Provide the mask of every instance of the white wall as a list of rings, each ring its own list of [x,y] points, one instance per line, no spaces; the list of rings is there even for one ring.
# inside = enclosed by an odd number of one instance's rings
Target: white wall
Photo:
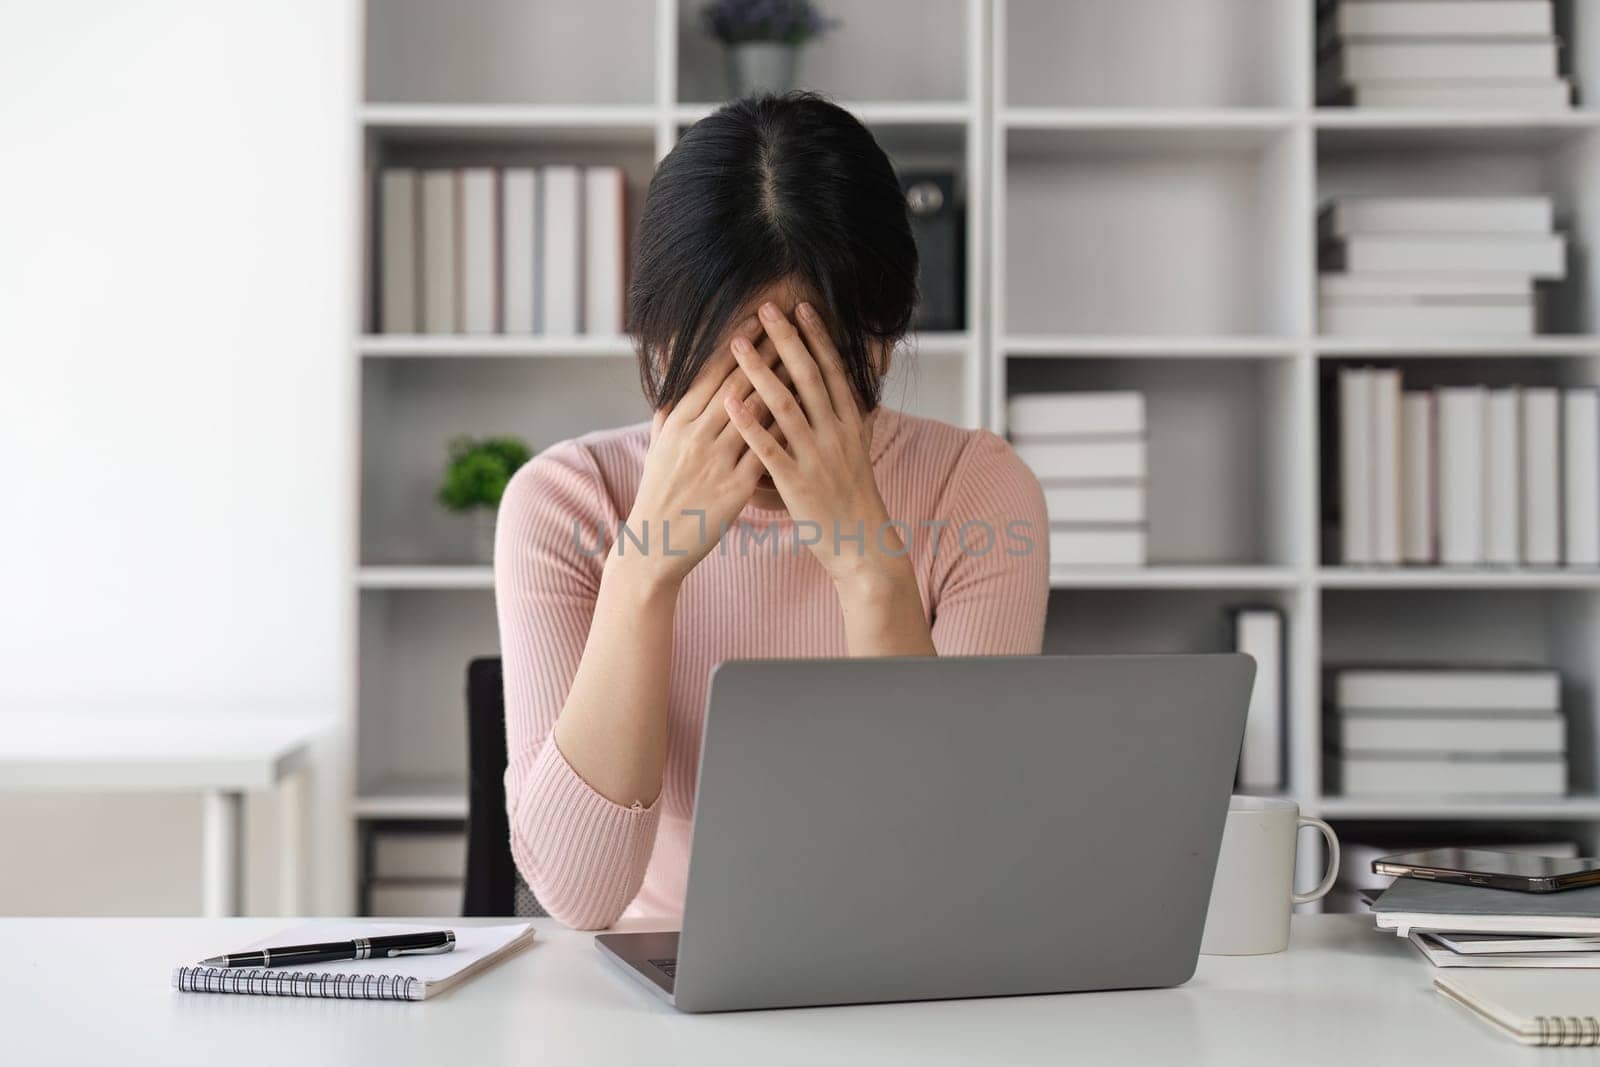
[[[354,321],[359,13],[353,0],[0,0],[0,722],[82,706],[187,708],[221,716],[256,706],[346,718],[351,608],[343,571],[352,547],[349,420],[356,374],[347,345]],[[0,797],[0,913],[184,913],[198,909],[198,804],[193,798]],[[349,856],[336,742],[319,762],[313,811],[316,906],[341,911]],[[270,868],[249,887],[252,908],[272,910]]]

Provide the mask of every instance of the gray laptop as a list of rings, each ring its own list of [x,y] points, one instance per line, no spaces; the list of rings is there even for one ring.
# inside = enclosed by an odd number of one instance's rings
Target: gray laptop
[[[881,659],[728,662],[715,669],[709,691],[682,932],[597,934],[598,947],[682,1010],[692,1012],[1170,986],[1184,983],[1194,971],[1255,668],[1247,655]]]

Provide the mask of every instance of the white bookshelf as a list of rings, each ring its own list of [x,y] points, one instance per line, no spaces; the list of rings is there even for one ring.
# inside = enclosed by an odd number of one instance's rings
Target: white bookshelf
[[[804,53],[801,82],[832,95],[870,125],[898,164],[956,168],[967,208],[967,329],[914,339],[915,359],[898,359],[887,403],[1004,434],[1006,397],[1025,390],[1135,388],[1147,393],[1151,431],[1151,567],[1054,571],[1046,649],[1057,652],[1222,650],[1224,609],[1239,603],[1277,604],[1289,619],[1290,797],[1351,829],[1463,822],[1579,834],[1589,849],[1600,845],[1600,573],[1346,568],[1322,554],[1322,394],[1343,362],[1400,365],[1409,381],[1600,381],[1600,204],[1600,110],[1561,114],[1382,112],[1316,107],[1312,98],[1314,0],[823,0],[844,26]],[[432,503],[447,439],[457,433],[518,432],[535,446],[646,416],[626,338],[384,336],[365,332],[352,339],[361,374],[360,543],[350,582],[361,619],[357,820],[453,818],[464,808],[464,665],[496,650],[491,572],[470,560],[471,532]],[[360,111],[369,180],[384,163],[612,163],[625,169],[634,216],[655,163],[721,97],[722,58],[697,26],[698,0],[468,0],[368,0],[366,100]],[[1472,338],[1324,338],[1316,335],[1314,209],[1327,195],[1362,191],[1548,193],[1580,256],[1551,313],[1555,333],[1510,343]],[[1536,659],[1564,672],[1576,795],[1546,804],[1377,803],[1324,795],[1321,746],[1322,665],[1352,659],[1378,663],[1431,659]],[[1600,5],[1557,0],[1567,63],[1583,97],[1600,94]],[[363,293],[363,330],[371,330],[371,263]]]

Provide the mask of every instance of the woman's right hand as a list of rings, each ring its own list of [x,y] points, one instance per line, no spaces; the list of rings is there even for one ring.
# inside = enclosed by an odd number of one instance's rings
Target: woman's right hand
[[[620,531],[607,564],[648,576],[655,583],[677,586],[718,544],[725,524],[731,524],[752,495],[765,468],[730,421],[723,398],[746,399],[753,388],[726,345],[705,366],[685,396],[670,409],[656,412],[640,485],[626,523],[628,532]],[[733,334],[756,343],[762,332],[759,320],[752,316],[737,326]]]

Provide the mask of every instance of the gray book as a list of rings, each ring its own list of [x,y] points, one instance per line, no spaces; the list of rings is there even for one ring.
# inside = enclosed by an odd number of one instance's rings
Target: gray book
[[[1556,935],[1600,935],[1600,886],[1566,890],[1552,893],[1528,893],[1437,882],[1401,877],[1385,890],[1374,905],[1378,926],[1407,937],[1412,929],[1469,933],[1540,933]]]

